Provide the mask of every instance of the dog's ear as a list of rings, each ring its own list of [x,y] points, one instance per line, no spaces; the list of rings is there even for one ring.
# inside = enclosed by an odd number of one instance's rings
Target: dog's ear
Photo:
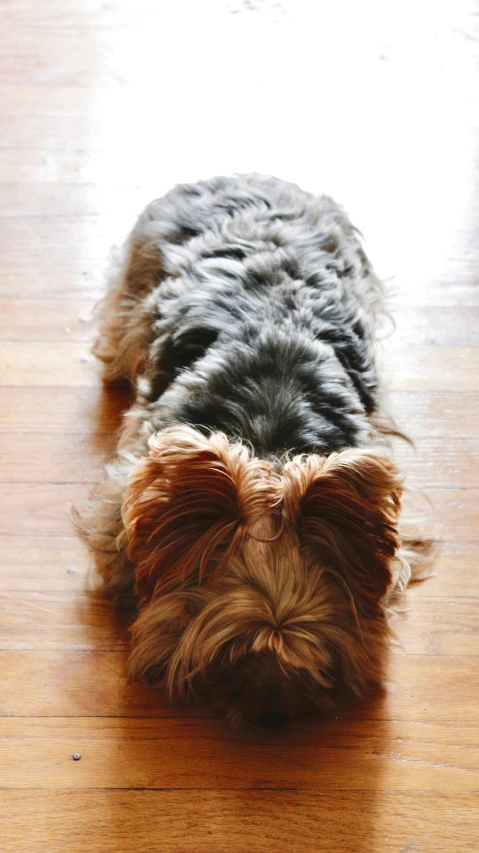
[[[296,459],[285,466],[285,510],[297,527],[303,545],[329,570],[340,576],[351,592],[355,605],[365,612],[374,610],[392,582],[393,562],[399,547],[398,521],[401,505],[402,483],[397,469],[385,455],[367,450],[348,450],[323,458],[314,455],[304,460]]]
[[[231,444],[223,433],[214,433],[208,438],[192,428],[185,426],[164,429],[150,439],[150,453],[135,466],[129,480],[122,512],[128,557],[135,564],[138,593],[144,598],[152,598],[157,587],[170,579],[176,584],[190,578],[200,582],[215,575],[226,562],[241,538],[244,530],[260,509],[265,488],[261,475],[263,463],[250,458],[247,448],[239,443]]]

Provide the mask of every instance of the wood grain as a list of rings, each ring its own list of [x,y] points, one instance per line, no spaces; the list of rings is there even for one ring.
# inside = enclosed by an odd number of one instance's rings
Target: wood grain
[[[3,853],[132,853],[141,850],[168,853],[303,853],[476,853],[479,835],[479,368],[478,213],[479,7],[477,1],[313,4],[302,0],[212,0],[208,3],[139,1],[0,0],[2,43],[0,58],[0,673],[0,816]],[[127,682],[128,630],[93,587],[89,556],[73,532],[70,509],[87,497],[111,451],[129,397],[126,388],[102,390],[89,349],[94,330],[89,315],[103,292],[111,245],[120,243],[143,205],[179,181],[252,170],[273,173],[338,198],[365,235],[366,247],[386,284],[395,331],[386,323],[378,347],[386,406],[415,443],[414,448],[395,441],[395,453],[411,485],[425,495],[407,498],[425,513],[427,529],[439,540],[431,579],[412,588],[393,624],[398,642],[392,647],[385,690],[325,721],[306,719],[280,732],[233,732],[205,708],[173,709],[162,694]]]
[[[129,395],[128,390],[123,388],[109,388],[103,391],[98,384],[84,387],[30,386],[0,387],[0,433],[32,433],[33,426],[37,433],[56,434],[89,434],[103,441],[99,436],[106,436],[117,430],[121,422],[122,410],[127,407]]]
[[[126,647],[122,650],[114,651],[82,650],[62,650],[42,651],[25,649],[0,651],[0,657],[7,687],[0,697],[2,713],[13,716],[85,717],[184,717],[183,712],[168,705],[160,691],[149,691],[126,682],[125,675],[127,652]],[[352,720],[396,720],[449,722],[460,721],[474,725],[479,713],[479,668],[475,657],[438,655],[431,661],[427,655],[393,654],[389,666],[387,692],[341,714]],[[189,708],[186,718],[211,717],[209,709]],[[116,624],[117,640],[125,636],[125,626]],[[107,629],[112,631],[112,618],[105,616]]]
[[[414,441],[420,438],[440,438],[445,448],[450,440],[458,437],[458,407],[461,412],[461,422],[460,437],[465,439],[470,438],[477,438],[477,396],[475,392],[467,393],[423,390],[419,391],[399,390],[392,392],[389,388],[388,393],[384,394],[386,408],[395,418],[397,422]]]
[[[475,794],[443,792],[301,791],[103,791],[36,791],[32,802],[32,791],[10,790],[0,803],[0,814],[5,825],[4,850],[14,853],[20,848],[31,853],[46,845],[51,853],[78,853],[85,849],[85,838],[91,826],[96,828],[87,841],[90,853],[104,853],[104,838],[112,839],[108,850],[135,853],[139,848],[155,850],[160,842],[163,853],[227,853],[248,853],[252,850],[286,849],[290,853],[301,853],[306,849],[324,853],[339,849],[348,853],[369,853],[372,843],[381,851],[412,851],[419,849],[424,853],[471,853],[478,830],[477,799]],[[440,812],[441,820],[437,821],[436,812]]]
[[[407,604],[411,609],[393,618],[391,623],[395,634],[405,654],[430,654],[469,655],[479,640],[479,621],[477,617],[479,608],[479,597],[436,598],[432,596],[417,598],[412,590]]]
[[[118,427],[122,410],[128,403],[128,394],[125,388],[107,388],[103,393],[99,386],[69,388],[65,387],[0,387],[0,432],[32,432],[34,426],[36,432],[56,433],[61,432],[84,433],[92,432],[92,423],[96,432],[110,432]],[[394,416],[398,424],[416,443],[420,439],[442,440],[446,451],[450,440],[458,441],[457,408],[461,407],[461,439],[477,439],[477,395],[473,393],[440,392],[420,391],[415,392],[399,391],[393,392],[389,389],[384,405]],[[413,453],[399,442],[396,446],[398,453]],[[419,448],[415,453],[419,458]]]
[[[443,595],[451,596],[464,594],[478,597],[479,591],[479,542],[464,542],[451,539],[447,541],[443,540],[436,549],[431,575],[426,583],[421,583],[414,587],[414,596]]]
[[[51,483],[66,482],[80,482],[95,483],[101,476],[102,462],[106,461],[107,456],[114,452],[114,442],[104,442],[104,447],[100,448],[94,438],[88,435],[69,434],[52,436],[44,433],[37,435],[22,434],[17,435],[11,434],[0,434],[0,453],[4,461],[0,475],[0,481],[25,483],[30,482],[44,482],[48,479]]]
[[[93,302],[86,300],[69,300],[62,301],[56,300],[0,299],[0,340],[5,341],[43,342],[58,341],[89,341],[92,336],[92,318]]]
[[[0,537],[0,591],[61,591],[84,590],[89,557],[79,538],[72,536],[32,536],[26,537],[6,534]]]
[[[394,391],[406,389],[435,391],[439,390],[479,392],[479,348],[451,348],[419,347],[412,350],[396,348],[389,352],[384,368],[387,386]],[[87,385],[96,383],[95,367],[86,367],[92,360],[88,353],[80,344],[61,341],[41,343],[34,341],[27,344],[15,340],[0,344],[0,362],[2,366],[1,384],[6,385]]]
[[[17,534],[25,536],[52,535],[67,536],[72,533],[72,506],[86,500],[90,491],[89,487],[76,484],[59,484],[41,483],[13,484],[9,483],[0,493],[0,534]]]
[[[91,649],[108,650],[123,646],[128,641],[125,637],[120,641],[117,635],[118,628],[114,621],[108,619],[110,607],[102,596],[84,595],[64,588],[59,590],[44,591],[6,590],[0,593],[0,649]],[[479,641],[478,596],[467,595],[463,588],[463,594],[454,597],[416,596],[412,590],[408,600],[408,609],[398,613],[390,622],[399,643],[395,654],[429,654],[470,655]]]
[[[91,491],[91,483],[22,483],[10,482],[0,495],[0,534],[36,535],[41,534],[66,536],[71,533],[71,507],[86,500]],[[477,543],[478,537],[477,533],[479,521],[479,489],[429,488],[428,493],[431,502],[424,501],[420,505],[421,510],[431,515],[431,524],[424,528],[439,540],[452,539]]]
[[[73,536],[17,535],[5,534],[0,536],[0,589],[10,591],[53,592],[80,591],[84,589],[90,558],[79,539]],[[426,582],[414,586],[409,595],[412,612],[417,598],[445,596],[449,598],[462,597],[479,597],[479,542],[464,542],[450,539],[440,543],[436,549],[431,575]]]
[[[372,843],[380,850],[411,851],[418,848],[424,853],[471,853],[478,829],[476,795],[435,792],[406,793],[402,792],[325,791],[321,792],[291,791],[71,791],[35,791],[33,807],[31,791],[10,791],[0,805],[0,814],[8,817],[5,840],[7,853],[16,853],[19,844],[30,853],[54,839],[58,850],[73,853],[84,850],[86,832],[93,823],[96,830],[88,840],[88,849],[95,853],[102,853],[106,849],[134,853],[140,848],[155,849],[159,839],[164,853],[210,853],[213,849],[221,853],[248,853],[252,850],[286,849],[290,853],[301,853],[306,849],[327,853],[333,850],[343,850],[349,853],[369,853]],[[114,839],[109,849],[104,846],[104,837]],[[436,809],[440,811],[441,822],[435,818]],[[148,821],[141,820],[142,815],[149,815]],[[462,828],[456,823],[459,814]]]
[[[30,342],[26,344],[19,341],[10,341],[0,344],[1,383],[6,386],[53,385],[86,385],[95,383],[96,378],[88,348],[78,343],[63,342],[57,343]]]
[[[479,392],[479,348],[471,347],[443,347],[439,348],[424,346],[406,349],[390,345],[384,359],[383,370],[387,386],[394,390],[415,390]]]
[[[13,482],[87,482],[96,483],[102,475],[102,464],[114,451],[114,441],[108,441],[106,434],[101,442],[89,433],[81,433],[75,423],[73,432],[61,435],[48,433],[0,433],[0,454],[3,460],[3,465],[0,471],[0,481]],[[441,439],[422,439],[420,448],[413,448],[403,442],[396,447],[396,458],[401,468],[408,475],[408,483],[411,488],[445,488],[459,486],[473,489],[479,482],[479,439],[451,439],[445,448]],[[36,421],[32,411],[32,424]]]
[[[32,257],[27,265],[22,264],[22,258],[29,254],[29,247],[26,246],[8,259],[3,259],[0,281],[0,298],[16,299],[20,291],[26,298],[69,299],[85,299],[97,301],[101,298],[103,291],[103,274],[108,265],[106,258],[94,258],[69,257],[60,251],[52,250],[37,258]]]
[[[334,721],[323,725],[303,723],[297,732],[293,725],[287,733],[234,735],[224,722],[180,719],[119,719],[77,718],[73,719],[43,718],[10,718],[0,722],[0,737],[3,759],[0,775],[0,785],[10,788],[37,788],[43,785],[53,788],[192,788],[247,789],[370,790],[374,777],[380,777],[382,790],[422,789],[478,792],[479,745],[475,726],[386,721]],[[195,742],[195,762],[190,762],[191,742]],[[82,761],[70,762],[72,753],[81,753]],[[287,757],[293,750],[296,761],[288,762]],[[468,749],[460,749],[465,741]]]

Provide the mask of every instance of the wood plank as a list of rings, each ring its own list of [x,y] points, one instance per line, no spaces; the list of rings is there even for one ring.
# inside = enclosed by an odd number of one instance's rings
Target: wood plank
[[[0,590],[15,591],[49,592],[84,591],[87,580],[86,573],[92,557],[77,536],[18,536],[6,534],[0,537]],[[415,585],[409,593],[408,600],[413,601],[417,598],[445,596],[451,598],[466,596],[479,597],[479,543],[471,542],[466,544],[449,541],[440,543],[432,565],[432,576],[425,582]]]
[[[479,438],[473,439],[451,438],[446,444],[442,438],[429,438],[424,437],[418,438],[414,448],[404,442],[395,443],[395,457],[401,467],[406,473],[406,483],[411,488],[445,488],[457,486],[463,488],[474,487],[479,481]]]
[[[91,595],[71,590],[55,591],[4,591],[0,598],[0,649],[24,649],[47,650],[51,649],[78,650],[90,649],[111,650],[124,647],[125,637],[118,634],[118,629],[110,611],[110,604],[100,595]],[[400,644],[396,649],[396,654],[461,655],[475,655],[479,646],[479,597],[452,597],[416,596],[413,588],[402,606],[402,612],[391,618],[391,626]]]
[[[73,340],[85,340],[91,335],[94,324],[92,320],[92,313],[95,303],[91,300],[67,300],[12,298],[0,300],[0,340],[54,340],[67,338]],[[412,311],[419,326],[422,322],[426,328],[429,315],[435,311],[439,317],[434,327],[434,334],[420,333],[416,327],[402,335],[396,332],[389,343],[394,349],[405,344],[413,348],[423,343],[432,346],[457,346],[461,341],[464,346],[476,346],[479,342],[476,330],[479,326],[479,310],[465,308],[458,318],[441,308],[419,308]],[[48,200],[44,204],[50,206]]]
[[[91,488],[86,484],[25,484],[11,483],[8,488],[8,495],[0,493],[0,534],[47,535],[71,535],[71,529],[68,513],[71,504],[86,499]],[[431,533],[439,539],[450,539],[464,543],[477,542],[477,535],[479,519],[479,489],[444,489],[440,488],[427,490],[433,506]]]
[[[31,259],[32,262],[26,265],[19,256],[11,258],[9,265],[4,261],[0,275],[0,298],[16,298],[20,292],[24,298],[70,299],[84,299],[98,301],[104,293],[104,273],[108,266],[106,255],[91,258],[79,257],[73,252],[68,256],[48,250]],[[28,249],[24,249],[24,254],[28,255]]]
[[[86,717],[179,717],[183,716],[181,710],[170,706],[160,690],[148,690],[127,682],[126,674],[127,650],[125,641],[123,651],[40,651],[30,650],[0,651],[0,670],[4,687],[0,696],[0,710],[2,716],[67,718]],[[212,716],[206,710],[189,708],[187,717]],[[116,630],[126,638],[125,626],[118,624]],[[106,622],[112,624],[113,618],[109,613]]]
[[[65,327],[69,327],[68,338],[85,340],[92,329],[91,314],[95,303],[91,300],[67,300],[61,303],[57,300],[15,298],[17,299],[0,299],[0,340],[14,340],[20,338],[11,335],[21,335],[20,339],[31,340],[62,339],[65,332]],[[439,307],[420,307],[406,310],[414,318],[415,322],[408,323],[405,329],[398,328],[387,344],[394,348],[407,346],[413,348],[419,345],[438,346],[463,346],[474,347],[478,345],[479,309],[468,308],[460,309],[452,314]],[[45,208],[52,212],[51,186],[48,185],[49,192],[44,201]],[[65,203],[65,188],[58,186],[58,195]],[[76,202],[69,199],[72,188],[68,188],[67,204],[70,208]],[[430,323],[430,315],[436,315],[434,322]],[[118,201],[114,198],[111,203],[115,208]],[[139,203],[135,210],[139,211],[142,205]],[[5,189],[0,184],[0,193]],[[38,335],[48,336],[39,339]]]
[[[92,385],[99,380],[95,372],[96,364],[87,346],[76,342],[30,342],[8,341],[0,343],[0,383],[5,386],[28,386],[35,385],[76,386]]]
[[[40,274],[45,275],[50,260],[52,270],[57,263],[67,263],[73,258],[79,261],[95,260],[105,263],[111,245],[122,236],[120,230],[116,230],[116,224],[110,216],[100,215],[83,215],[74,213],[67,216],[58,216],[54,217],[29,215],[1,219],[3,268],[8,271],[10,267],[21,267],[26,272],[33,272],[32,268],[41,261]],[[131,217],[127,216],[126,227],[131,226]]]
[[[468,232],[463,234],[460,242],[461,246],[457,251],[457,258],[445,258],[440,270],[433,276],[423,268],[417,274],[407,277],[400,277],[398,284],[398,304],[406,304],[413,310],[421,306],[428,307],[432,305],[455,310],[458,306],[476,309],[478,304],[476,259],[468,259],[469,244],[476,240],[477,229],[473,226]],[[410,258],[410,263],[414,265],[414,258]],[[426,258],[421,258],[422,262],[426,265]]]
[[[84,591],[87,583],[87,568],[90,563],[90,554],[77,536],[56,537],[38,536],[24,537],[20,536],[2,535],[0,539],[0,592],[20,591],[39,592],[61,592]]]
[[[479,348],[449,348],[419,347],[413,350],[397,349],[389,354],[385,383],[391,390],[419,390],[423,388],[430,391],[445,390],[471,392],[479,392]],[[27,345],[13,341],[0,344],[0,363],[3,369],[0,379],[2,385],[36,384],[41,385],[77,385],[92,384],[95,379],[94,371],[77,368],[80,358],[94,361],[91,357],[86,356],[79,345],[62,342],[41,344],[36,341]],[[29,374],[34,369],[35,373]]]
[[[117,719],[77,718],[73,720],[54,718],[4,718],[0,723],[0,740],[2,747],[1,786],[18,789],[44,787],[57,789],[114,788],[242,789],[371,790],[380,778],[382,791],[404,791],[415,789],[479,793],[479,745],[476,726],[407,722],[333,721],[321,724],[312,722],[277,733],[268,732],[234,733],[221,721],[174,719]],[[81,761],[70,761],[73,753],[81,753]],[[287,760],[293,749],[295,761]],[[191,761],[192,743],[196,760]]]
[[[121,853],[137,853],[138,849],[156,850],[161,839],[161,853],[225,853],[256,853],[267,850],[287,851],[291,853],[344,851],[350,853],[385,853],[391,851],[433,853],[474,853],[478,830],[477,795],[472,793],[352,791],[159,791],[79,790],[31,791],[13,790],[5,793],[0,803],[6,853],[19,850],[34,853],[39,849],[48,849],[49,853],[84,853],[87,832],[90,853],[118,850],[121,838]]]
[[[429,489],[428,494],[431,499],[435,526],[434,533],[439,540],[450,539],[466,541],[477,541],[477,535],[479,527],[479,490]]]
[[[95,304],[90,300],[61,300],[0,299],[0,341],[48,342],[59,341],[90,342],[93,332],[92,311]]]
[[[11,591],[55,592],[84,590],[86,581],[86,569],[92,559],[77,536],[22,536],[6,534],[0,537],[0,589]],[[465,542],[443,541],[437,548],[432,567],[433,574],[428,580],[413,587],[414,598],[445,596],[451,598],[466,596],[479,597],[479,542]]]
[[[96,434],[82,434],[76,430],[65,435],[38,433],[0,433],[0,453],[3,461],[0,471],[0,481],[11,482],[97,482],[101,479],[104,464],[115,452],[115,434],[105,435],[100,443]],[[395,456],[401,468],[406,474],[406,482],[410,488],[446,488],[451,487],[474,488],[479,481],[479,440],[451,439],[445,448],[441,439],[424,439],[418,441],[415,450],[402,442],[397,446]],[[35,422],[35,417],[32,413],[32,426]]]
[[[405,719],[413,721],[425,720],[452,721],[469,721],[475,725],[479,711],[479,657],[437,655],[432,662],[429,655],[393,654],[389,662],[387,689],[384,696],[359,706],[351,712],[350,717],[362,717],[366,719]]]
[[[46,482],[53,483],[70,482],[96,483],[102,478],[105,462],[112,458],[115,448],[114,436],[105,436],[102,445],[93,434],[84,436],[78,434],[50,435],[43,433],[31,435],[25,433],[19,434],[0,434],[0,454],[3,462],[0,471],[0,482],[39,483]]]
[[[37,433],[62,434],[68,432],[74,434],[88,434],[94,437],[114,434],[121,424],[122,413],[128,405],[130,398],[128,389],[120,387],[104,389],[99,383],[91,386],[79,387],[52,387],[48,386],[10,387],[0,386],[0,432],[31,433],[33,422]]]
[[[126,647],[128,641],[124,632],[120,632],[111,614],[111,605],[103,596],[82,594],[47,592],[3,592],[0,597],[0,610],[2,617],[0,624],[0,649],[28,649],[32,650],[45,649],[85,650],[89,649],[106,650],[113,650]]]
[[[414,654],[426,654],[431,657],[438,654],[457,655],[475,655],[479,647],[479,597],[424,597],[416,596],[414,587],[410,592],[404,606],[407,610],[391,619],[391,626],[401,646],[395,653]]]
[[[412,349],[403,349],[399,344],[395,347],[391,344],[385,353],[381,375],[383,376],[385,386],[392,390],[418,390],[475,392],[479,391],[479,348],[465,347],[430,347],[422,346]]]
[[[77,650],[18,650],[0,651],[0,669],[4,685],[0,698],[0,707],[2,715],[25,717],[147,717],[196,718],[213,716],[207,708],[188,708],[185,712],[170,706],[160,690],[149,690],[127,683],[125,666],[128,652],[126,643],[119,651]],[[387,685],[384,692],[341,712],[340,719],[381,721],[396,720],[450,722],[458,721],[475,725],[479,712],[479,662],[477,657],[436,655],[432,662],[427,655],[392,654],[389,664]],[[125,639],[124,626],[118,624],[116,630],[120,639]],[[105,611],[106,624],[113,623],[113,616]],[[297,721],[298,732],[306,722]]]
[[[460,421],[460,437],[477,439],[478,433],[478,416],[479,396],[476,392],[428,391],[423,389],[419,391],[399,390],[389,392],[387,388],[384,397],[384,405],[387,411],[391,413],[399,425],[414,440],[424,437],[442,439],[446,446],[450,439],[458,438],[458,424]]]
[[[93,387],[77,388],[59,387],[38,387],[20,388],[0,387],[0,431],[31,432],[34,419],[36,432],[62,432],[66,430],[79,433],[98,432],[99,427],[98,420],[102,422],[101,431],[114,431],[118,426],[120,413],[128,403],[128,395],[124,389],[116,388],[104,389],[100,385]],[[385,400],[385,408],[394,415],[398,424],[416,441],[423,437],[445,440],[446,449],[450,439],[457,439],[458,420],[460,419],[461,439],[477,439],[478,433],[477,409],[479,402],[479,395],[472,393],[415,391],[397,391],[389,394]],[[420,454],[420,443],[416,450]]]
[[[86,485],[74,484],[9,484],[7,488],[0,492],[0,534],[17,534],[27,536],[49,535],[58,536],[71,535],[73,530],[71,517],[72,505],[87,499],[90,487]]]
[[[25,296],[52,296],[52,288],[61,273],[77,276],[102,275],[106,268],[111,246],[122,242],[143,204],[161,192],[162,186],[147,180],[146,187],[137,195],[133,192],[130,205],[109,207],[107,188],[104,205],[110,210],[108,214],[45,216],[17,216],[1,220],[3,248],[2,276],[0,280],[0,296],[16,296],[21,288]],[[433,280],[423,280],[418,292],[427,292],[427,300],[416,302],[417,306],[470,307],[477,310],[477,275],[465,273],[453,286],[449,278],[443,283]],[[69,278],[63,292],[73,298],[97,298],[98,290],[94,295],[71,289]],[[410,292],[403,291],[400,301],[414,304]],[[55,161],[56,155],[52,140],[44,140],[48,149],[52,148],[51,156]],[[390,349],[394,341],[394,337],[383,341],[383,349]],[[172,174],[171,184],[186,177],[178,173],[176,180]],[[32,134],[37,137],[38,129],[33,129]],[[24,258],[28,258],[28,265],[24,265]],[[13,275],[15,280],[8,286]],[[440,390],[450,390],[446,386]]]
[[[439,542],[435,551],[431,568],[432,574],[427,581],[414,586],[414,597],[438,596],[442,595],[451,597],[463,595],[477,596],[479,592],[479,542],[459,542],[450,539]]]
[[[434,305],[422,306],[416,306],[396,304],[391,309],[391,314],[395,327],[388,341],[391,340],[395,345],[404,344],[414,347],[419,344],[431,346],[449,347],[458,346],[476,347],[479,343],[479,336],[477,330],[479,326],[479,305],[465,307],[461,305],[455,306],[454,311],[445,311],[443,306]]]

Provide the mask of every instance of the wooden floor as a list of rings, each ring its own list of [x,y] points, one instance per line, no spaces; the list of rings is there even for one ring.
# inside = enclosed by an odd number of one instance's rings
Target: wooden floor
[[[300,853],[460,853],[479,850],[479,180],[479,3],[468,0],[317,1],[219,0],[0,0],[0,458],[0,653],[1,661],[0,848],[7,853],[137,853]],[[415,451],[399,450],[412,484],[423,489],[433,503],[433,530],[442,540],[434,578],[410,591],[409,610],[394,621],[400,644],[394,650],[387,693],[357,711],[323,724],[298,723],[281,733],[237,734],[205,714],[179,715],[155,695],[126,684],[123,675],[127,640],[102,600],[85,594],[88,559],[70,524],[70,504],[84,498],[99,478],[119,414],[119,401],[101,390],[89,351],[91,306],[101,295],[109,245],[122,237],[142,205],[177,181],[248,169],[276,173],[310,189],[335,194],[365,233],[369,252],[395,290],[396,332],[380,346],[392,410],[417,443]]]

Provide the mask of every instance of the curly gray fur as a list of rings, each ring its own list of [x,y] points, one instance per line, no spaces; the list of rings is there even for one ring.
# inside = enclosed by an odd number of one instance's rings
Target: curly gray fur
[[[111,380],[127,377],[137,388],[136,414],[155,430],[174,423],[188,423],[205,432],[216,428],[250,443],[258,455],[273,455],[287,451],[326,453],[367,442],[371,431],[370,416],[377,407],[377,382],[373,344],[374,313],[381,291],[355,231],[341,208],[327,196],[315,197],[290,184],[271,177],[249,175],[218,179],[178,187],[145,208],[126,246],[126,259],[104,307],[105,324],[95,351],[105,364],[105,379]]]

